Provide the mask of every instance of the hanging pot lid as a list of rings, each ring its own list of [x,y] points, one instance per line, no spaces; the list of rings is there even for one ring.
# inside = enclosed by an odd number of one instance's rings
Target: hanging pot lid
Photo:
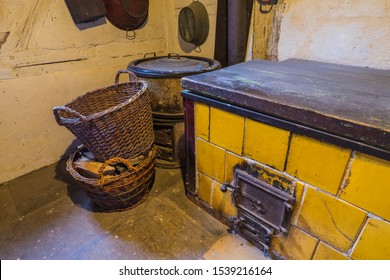
[[[220,68],[220,63],[215,60],[202,57],[188,56],[181,56],[177,54],[168,54],[168,56],[163,56],[140,59],[136,60],[128,64],[128,69],[136,74],[141,77],[152,77],[156,78],[163,77],[182,77],[186,76],[215,70]]]
[[[109,22],[116,27],[122,30],[128,31],[131,30],[135,30],[142,26],[145,22],[148,16],[149,0],[103,0],[107,12],[106,17]]]
[[[208,13],[205,7],[202,3],[196,1],[192,3],[188,6],[181,9],[179,15],[178,22],[179,28],[179,32],[182,39],[186,42],[194,44],[195,46],[199,46],[203,44],[206,40],[208,36],[209,32],[209,18]]]

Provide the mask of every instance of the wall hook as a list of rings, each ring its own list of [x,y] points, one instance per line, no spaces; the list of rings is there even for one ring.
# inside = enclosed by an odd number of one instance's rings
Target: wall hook
[[[134,40],[136,38],[136,34],[134,30],[127,30],[126,33],[126,38],[130,40]],[[129,33],[132,32],[132,34]]]
[[[201,53],[201,49],[200,46],[196,46],[194,50],[196,53]]]
[[[278,0],[258,0],[258,1],[260,4],[260,12],[264,14],[268,14],[272,10],[273,6],[277,4],[278,2]],[[271,6],[267,9],[265,9],[264,6]]]

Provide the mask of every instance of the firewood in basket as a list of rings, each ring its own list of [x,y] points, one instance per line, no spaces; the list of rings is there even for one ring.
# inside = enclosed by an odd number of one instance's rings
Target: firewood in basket
[[[140,163],[145,160],[146,156],[142,155],[139,156],[134,158],[128,159],[128,161],[134,166],[138,165]]]
[[[117,174],[118,175],[123,173],[127,171],[128,169],[128,167],[124,164],[120,162],[119,162],[112,165],[111,165],[115,170],[115,174]]]
[[[74,165],[76,169],[81,175],[86,177],[95,179],[99,178],[99,172],[98,174],[99,169],[102,165],[102,163],[94,161],[92,161],[86,157],[83,156],[74,162]],[[103,171],[103,176],[106,176],[111,175],[111,176],[115,175],[115,167],[109,166],[107,166]]]

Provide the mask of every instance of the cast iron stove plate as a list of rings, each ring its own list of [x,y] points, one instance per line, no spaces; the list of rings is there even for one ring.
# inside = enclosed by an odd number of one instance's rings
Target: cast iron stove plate
[[[270,244],[272,235],[278,233],[287,234],[294,203],[296,199],[288,193],[282,190],[272,186],[239,169],[234,169],[234,180],[232,185],[234,202],[238,210],[238,215],[228,219],[230,227],[257,245],[267,253]]]

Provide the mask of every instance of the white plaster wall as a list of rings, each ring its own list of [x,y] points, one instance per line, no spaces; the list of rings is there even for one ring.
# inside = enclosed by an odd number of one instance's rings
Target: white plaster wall
[[[390,0],[342,0],[324,1],[302,0],[285,0],[282,9],[282,17],[278,56],[279,60],[284,60],[291,57],[321,61],[385,69],[390,69]]]

